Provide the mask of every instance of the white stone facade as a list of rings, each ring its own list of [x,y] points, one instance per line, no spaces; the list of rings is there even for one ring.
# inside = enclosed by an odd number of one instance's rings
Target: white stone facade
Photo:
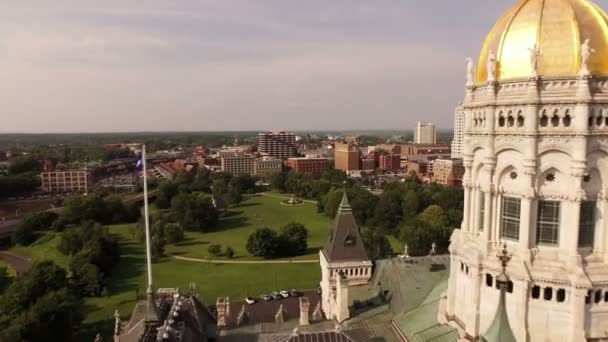
[[[367,285],[372,276],[372,261],[339,262],[329,262],[323,251],[319,251],[322,276],[320,285],[322,293],[322,307],[325,314],[328,319],[334,319],[339,322],[343,322],[350,317],[349,307],[353,305],[353,300],[349,295],[349,289],[353,287]],[[341,273],[344,277],[339,277]]]
[[[469,84],[462,108],[465,119],[464,137],[465,197],[464,217],[461,229],[454,231],[450,248],[451,266],[445,313],[448,319],[461,328],[469,339],[479,338],[488,328],[498,305],[499,291],[496,287],[496,276],[501,271],[496,256],[501,241],[505,241],[513,257],[507,269],[512,282],[506,300],[510,323],[518,341],[608,341],[608,78],[582,76],[577,78],[564,78],[517,80],[498,82],[493,81],[477,86]]]

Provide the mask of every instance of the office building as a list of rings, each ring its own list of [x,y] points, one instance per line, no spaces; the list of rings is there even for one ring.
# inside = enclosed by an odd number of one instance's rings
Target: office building
[[[335,169],[347,172],[351,171],[355,171],[360,169],[360,152],[359,148],[357,144],[353,142],[337,142],[335,145]]]
[[[92,170],[88,168],[79,168],[59,167],[51,171],[43,171],[41,174],[41,186],[46,192],[55,193],[87,193],[92,190],[92,186],[94,182]]]
[[[296,138],[294,133],[282,131],[278,132],[267,132],[258,134],[258,152],[276,158],[283,160],[295,156],[296,146]]]
[[[461,159],[437,159],[432,162],[433,166],[433,179],[436,183],[448,186],[462,186],[462,178],[464,174],[464,167]]]
[[[255,162],[254,172],[257,177],[268,180],[274,175],[281,172],[282,170],[283,163],[281,159],[266,156],[261,158],[256,159]]]
[[[230,174],[234,175],[245,174],[254,175],[255,161],[256,157],[247,155],[247,156],[225,157],[221,158],[221,171]]]
[[[456,108],[454,114],[454,131],[453,138],[451,146],[451,159],[463,159],[464,135],[464,112],[462,108],[462,102]]]
[[[414,142],[417,144],[437,144],[436,133],[436,129],[434,124],[430,123],[418,122],[415,129],[414,136]]]

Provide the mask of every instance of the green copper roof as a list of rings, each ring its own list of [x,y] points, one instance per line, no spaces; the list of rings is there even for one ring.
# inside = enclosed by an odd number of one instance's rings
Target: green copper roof
[[[517,342],[509,322],[508,316],[505,303],[506,291],[503,285],[500,291],[500,296],[499,305],[495,316],[493,321],[491,325],[485,334],[484,333],[483,341],[488,342]]]

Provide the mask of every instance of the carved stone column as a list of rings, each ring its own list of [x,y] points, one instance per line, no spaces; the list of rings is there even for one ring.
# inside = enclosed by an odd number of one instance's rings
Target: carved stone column
[[[570,295],[570,309],[572,320],[570,324],[571,326],[571,330],[570,334],[569,341],[572,342],[586,341],[585,334],[586,307],[585,300],[587,293],[587,289],[572,288]]]
[[[465,172],[463,180],[464,192],[464,202],[463,221],[461,227],[462,231],[467,231],[467,232],[472,230],[470,217],[470,213],[472,208],[471,203],[472,180],[472,176],[473,156],[468,154],[464,156],[463,164],[465,168]]]

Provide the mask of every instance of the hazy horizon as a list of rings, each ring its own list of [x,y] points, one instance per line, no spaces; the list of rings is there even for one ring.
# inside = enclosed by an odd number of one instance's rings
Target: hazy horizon
[[[373,2],[358,0],[308,1],[286,0],[178,1],[150,0],[143,3],[134,1],[86,1],[67,0],[59,2],[34,1],[5,3],[0,14],[0,106],[3,113],[0,133],[179,132],[285,130],[304,131],[411,130],[417,121],[432,121],[443,129],[451,128],[454,108],[464,95],[465,57],[477,58],[484,38],[501,14],[517,1],[441,0],[415,1],[380,0]],[[596,0],[597,4],[606,9],[608,0]]]

